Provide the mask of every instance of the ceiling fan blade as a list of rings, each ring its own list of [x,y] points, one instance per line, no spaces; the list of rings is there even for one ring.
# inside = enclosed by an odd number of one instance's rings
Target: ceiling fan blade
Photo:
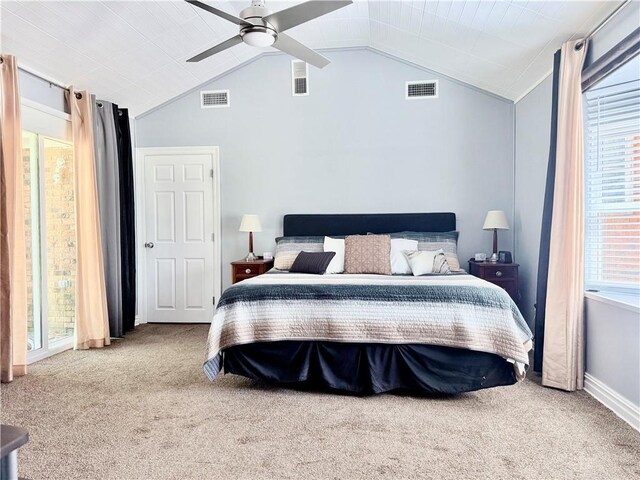
[[[274,26],[276,30],[280,33],[311,20],[353,3],[352,0],[311,0],[263,17],[263,20]]]
[[[273,46],[278,49],[295,57],[319,68],[323,68],[331,62],[328,59],[285,34],[279,34],[276,41]]]
[[[220,17],[225,19],[231,22],[241,26],[246,25],[250,25],[249,23],[242,19],[221,10],[210,6],[204,3],[197,0],[184,0],[188,3],[196,7],[200,8]]]
[[[215,46],[210,48],[195,56],[187,60],[187,62],[198,62],[215,54],[232,47],[242,42],[242,38],[239,34]]]

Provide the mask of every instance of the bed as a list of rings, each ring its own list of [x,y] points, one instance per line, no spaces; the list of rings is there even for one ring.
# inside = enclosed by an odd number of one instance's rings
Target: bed
[[[465,273],[420,276],[352,274],[314,275],[273,271],[239,283],[226,290],[220,300],[210,329],[204,371],[212,381],[222,372],[294,387],[334,390],[362,395],[394,391],[422,394],[454,394],[516,383],[523,378],[529,363],[528,353],[531,348],[531,332],[509,295],[499,287]],[[331,236],[408,231],[421,232],[448,232],[456,229],[455,213],[423,213],[418,214],[322,215],[286,215],[284,221],[283,236]]]

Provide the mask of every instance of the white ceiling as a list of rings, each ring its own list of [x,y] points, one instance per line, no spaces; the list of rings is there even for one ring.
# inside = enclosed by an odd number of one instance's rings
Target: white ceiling
[[[90,91],[99,97],[129,107],[133,115],[137,115],[174,97],[260,54],[261,50],[242,44],[199,63],[185,63],[187,58],[236,34],[237,26],[181,1],[1,1],[1,52],[16,55],[20,63],[49,77]],[[392,1],[356,0],[354,4],[288,31],[293,37],[313,48],[369,46],[515,101],[550,72],[553,52],[565,41],[587,33],[619,5],[621,1],[460,1],[402,0]],[[249,1],[210,1],[213,5],[236,15]],[[267,0],[267,6],[275,12],[300,2]]]

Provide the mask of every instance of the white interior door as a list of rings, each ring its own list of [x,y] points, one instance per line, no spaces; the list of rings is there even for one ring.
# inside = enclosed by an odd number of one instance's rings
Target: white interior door
[[[146,322],[199,323],[211,322],[219,281],[219,255],[215,255],[214,227],[219,220],[215,218],[217,193],[214,189],[214,173],[217,177],[217,149],[201,147],[139,149],[144,167],[144,209],[145,227],[144,248],[146,260]]]

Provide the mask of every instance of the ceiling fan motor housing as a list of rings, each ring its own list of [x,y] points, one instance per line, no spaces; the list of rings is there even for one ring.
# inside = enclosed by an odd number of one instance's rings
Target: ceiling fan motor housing
[[[240,34],[244,42],[252,46],[259,47],[270,47],[277,39],[277,32],[274,27],[262,19],[273,12],[266,8],[262,0],[253,0],[250,7],[243,9],[240,13],[239,17],[254,26],[249,26],[241,27]]]

